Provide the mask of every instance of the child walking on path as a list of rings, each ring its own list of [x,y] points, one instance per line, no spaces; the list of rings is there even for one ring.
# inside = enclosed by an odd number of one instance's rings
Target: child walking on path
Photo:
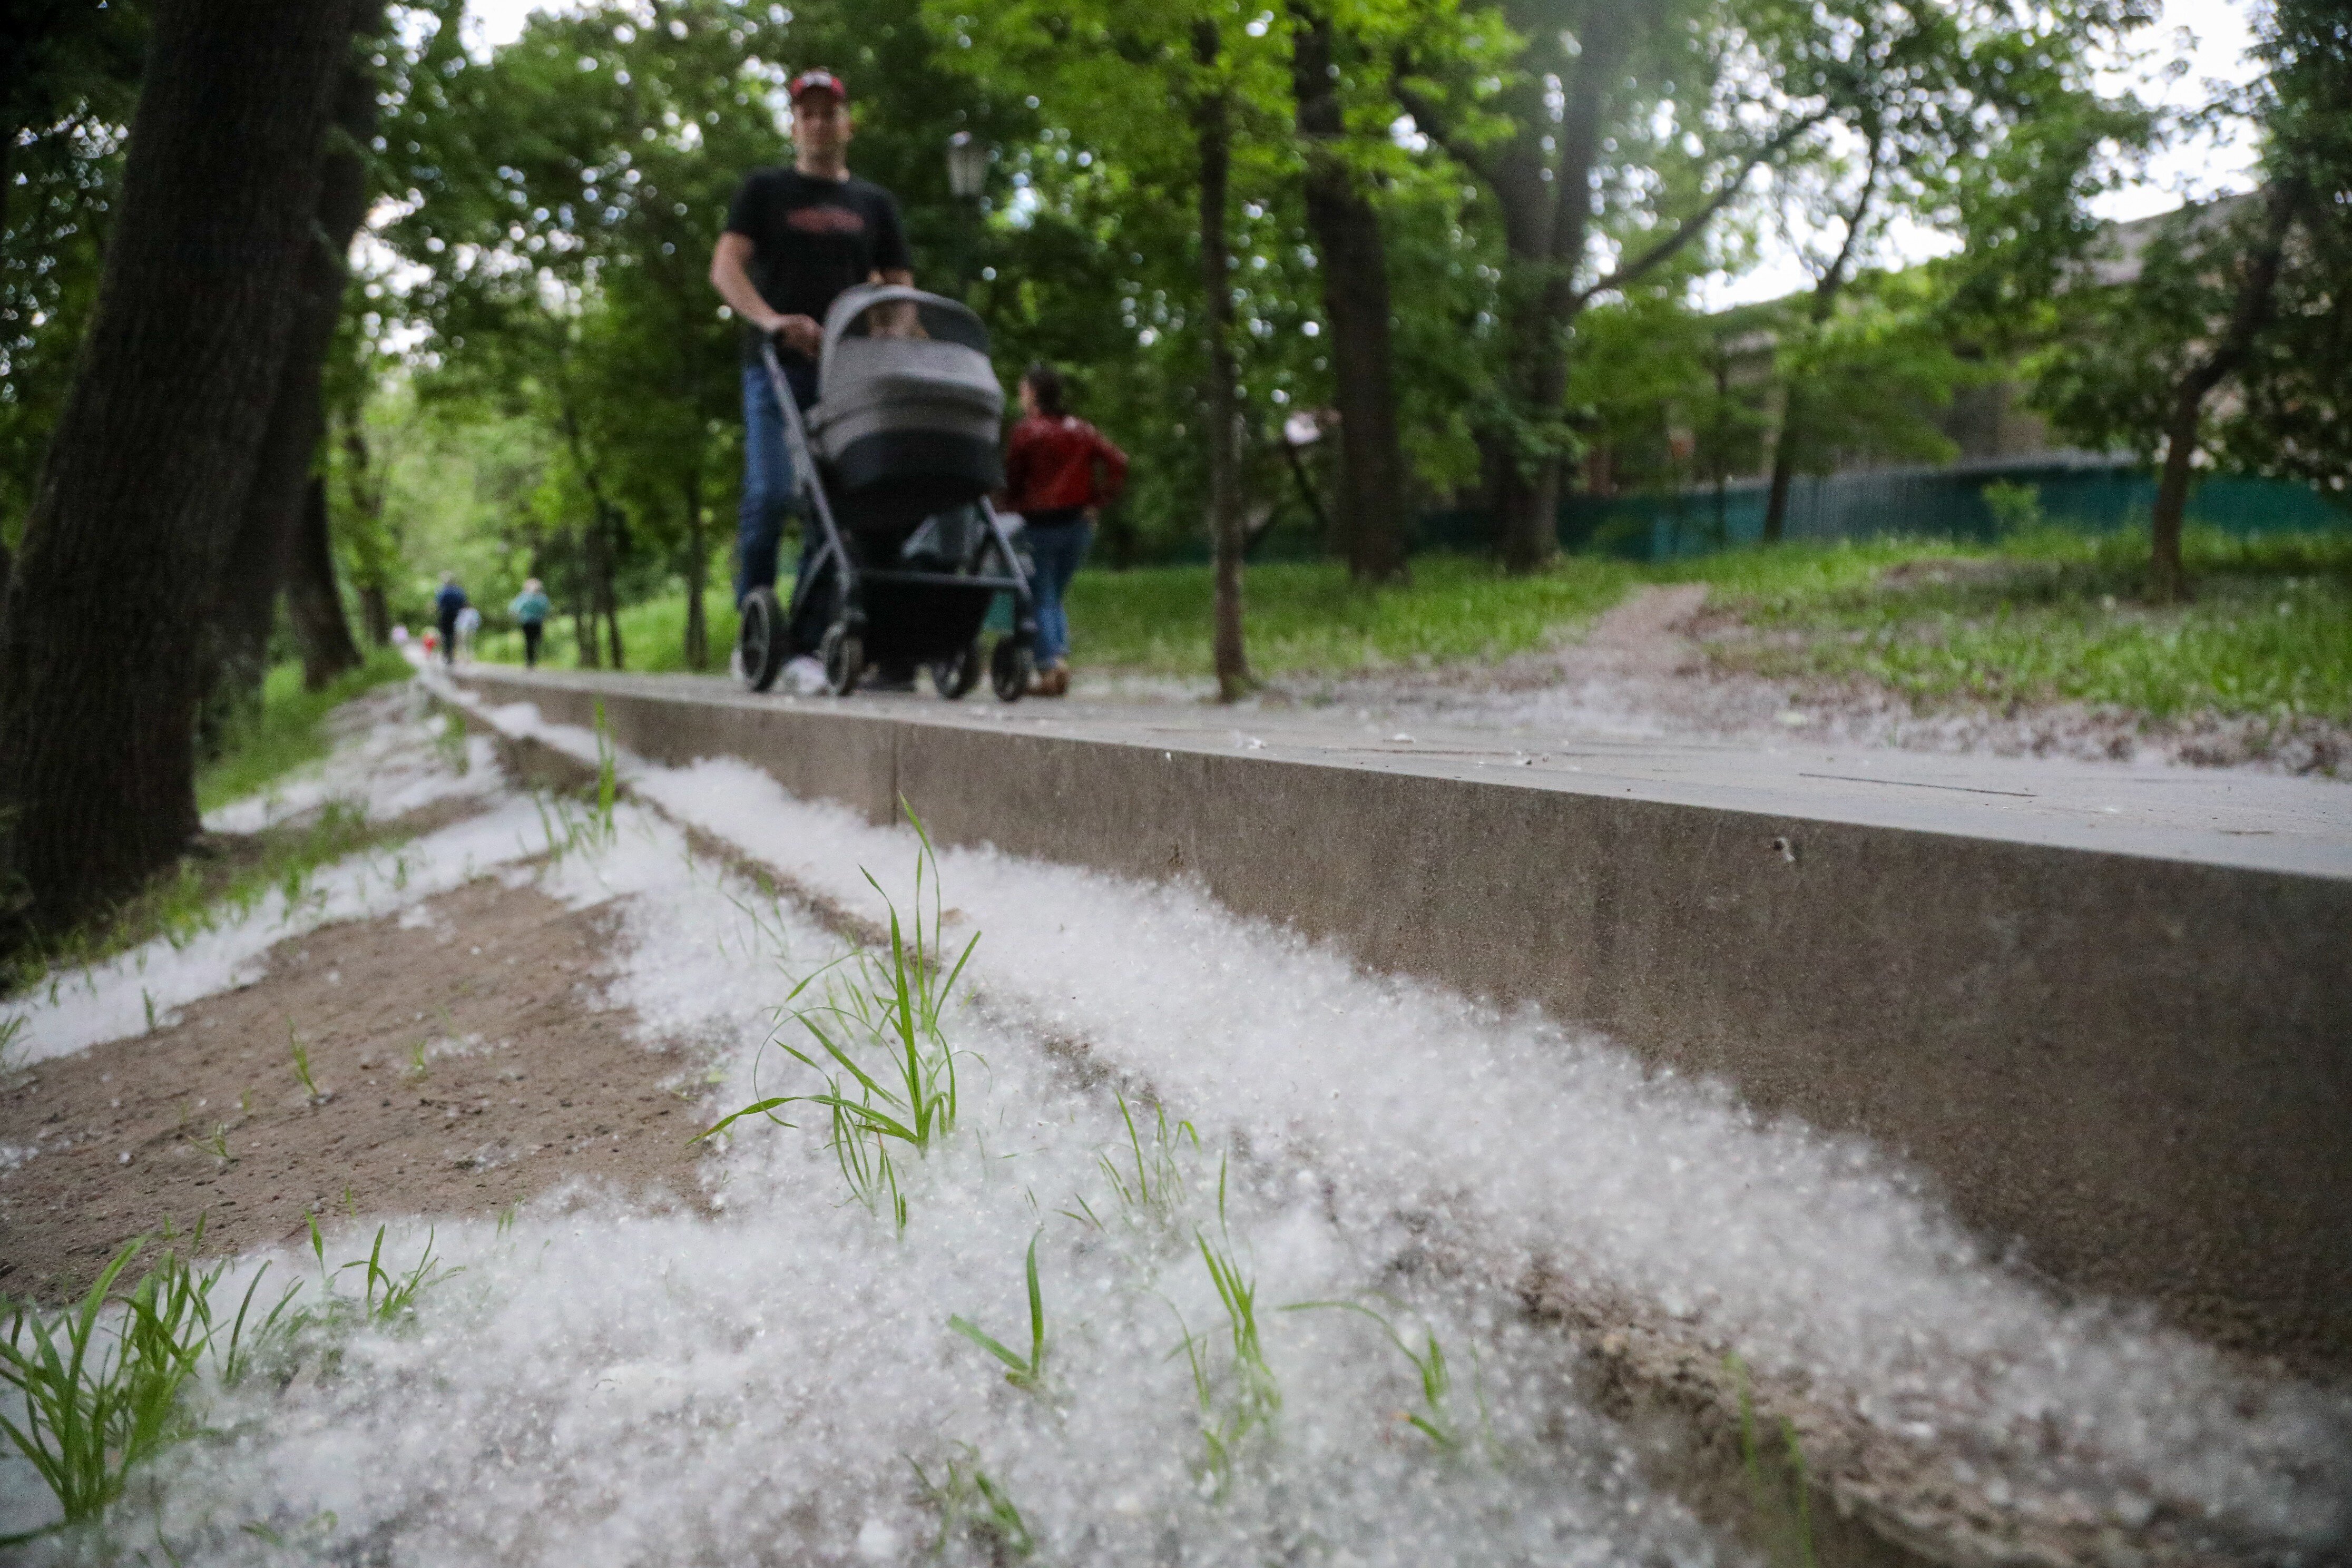
[[[1092,426],[1065,410],[1063,378],[1051,367],[1038,363],[1025,372],[1018,390],[1024,416],[1011,431],[1004,478],[1011,510],[1023,514],[1034,570],[1032,586],[1038,625],[1035,695],[1062,696],[1068,691],[1066,590],[1085,557],[1101,506],[1116,500],[1125,484],[1128,457]]]

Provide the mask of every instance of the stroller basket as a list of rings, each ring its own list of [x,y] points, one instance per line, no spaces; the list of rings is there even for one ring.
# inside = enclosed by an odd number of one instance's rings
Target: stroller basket
[[[953,301],[904,286],[866,286],[845,290],[826,315],[817,405],[809,413],[810,441],[820,462],[825,465],[843,524],[860,535],[902,534],[929,515],[975,500],[1003,481],[998,442],[1003,396],[988,356],[987,331],[968,309]]]

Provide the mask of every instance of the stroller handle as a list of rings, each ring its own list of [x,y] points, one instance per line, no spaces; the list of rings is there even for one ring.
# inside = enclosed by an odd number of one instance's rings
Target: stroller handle
[[[812,452],[801,410],[791,385],[782,370],[778,353],[778,334],[763,334],[761,348],[763,365],[782,413],[788,458],[793,470],[795,500],[804,500],[814,495],[823,502],[822,489],[817,484]]]

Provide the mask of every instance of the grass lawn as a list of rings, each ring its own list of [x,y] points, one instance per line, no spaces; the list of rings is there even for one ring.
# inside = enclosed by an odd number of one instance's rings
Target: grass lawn
[[[2209,531],[2190,531],[2183,552],[2196,588],[2190,605],[2161,607],[2140,599],[2147,546],[2144,536],[2038,533],[1979,550],[1905,542],[1777,552],[1740,552],[1658,569],[1650,575],[1713,584],[1712,602],[1769,636],[1718,646],[1724,662],[1774,676],[1865,677],[1927,705],[1956,700],[1996,702],[2069,700],[2126,708],[2159,720],[2198,710],[2278,717],[2352,718],[2352,533],[2279,535],[2243,541]]]
[[[662,596],[621,608],[619,616],[627,669],[637,672],[675,673],[689,669],[684,656],[686,602],[682,587]],[[704,596],[712,668],[722,673],[738,630],[738,618],[727,585],[722,582]],[[578,643],[570,616],[550,620],[541,650],[541,664],[547,668],[578,668]],[[520,630],[486,631],[476,639],[476,656],[484,661],[520,665],[524,659]]]
[[[1341,673],[1385,665],[1497,659],[1572,634],[1612,605],[1638,580],[1636,570],[1619,561],[1568,557],[1545,573],[1513,578],[1480,558],[1429,554],[1414,560],[1410,585],[1374,591],[1351,585],[1343,567],[1327,563],[1267,565],[1248,570],[1244,593],[1248,658],[1256,674]],[[1211,578],[1206,566],[1080,573],[1069,595],[1073,663],[1090,668],[1111,667],[1179,676],[1211,676]]]
[[[1348,670],[1390,663],[1500,658],[1574,631],[1617,600],[1636,579],[1632,569],[1618,562],[1572,557],[1541,575],[1516,579],[1472,557],[1430,556],[1415,560],[1412,585],[1376,593],[1352,587],[1341,567],[1272,564],[1249,570],[1244,586],[1251,663],[1260,674]],[[1076,659],[1086,665],[1182,676],[1211,675],[1210,576],[1204,566],[1080,573],[1069,601]],[[683,591],[622,609],[620,616],[629,669],[658,673],[683,670]],[[723,586],[706,596],[714,668],[722,669],[738,625]],[[551,668],[577,668],[577,643],[566,620],[551,626],[541,661]],[[477,641],[478,658],[493,662],[521,662],[520,632],[484,633]]]
[[[231,739],[222,756],[200,769],[196,784],[199,807],[206,811],[257,792],[296,768],[326,754],[329,743],[320,725],[328,711],[376,686],[409,678],[413,671],[404,658],[388,647],[371,650],[366,663],[316,693],[303,689],[300,665],[292,661],[274,667],[265,678],[261,711],[252,726]]]

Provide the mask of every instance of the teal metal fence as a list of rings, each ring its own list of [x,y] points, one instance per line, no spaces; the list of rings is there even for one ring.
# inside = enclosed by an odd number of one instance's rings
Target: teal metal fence
[[[2156,478],[2145,468],[2107,459],[2060,457],[2048,459],[1878,470],[1793,480],[1785,536],[1805,542],[1911,535],[1986,542],[2001,528],[1983,492],[1995,483],[2032,487],[2049,523],[2086,532],[2110,532],[2147,521],[2154,507]],[[1719,500],[1713,489],[1621,497],[1567,496],[1559,506],[1559,533],[1563,550],[1643,561],[1664,561],[1754,542],[1760,537],[1767,501],[1766,483],[1752,480],[1727,486]],[[2217,476],[2201,479],[2189,499],[2188,520],[2235,534],[2352,529],[2352,512],[2306,485],[2254,478]],[[1481,510],[1426,512],[1416,521],[1413,550],[1486,553],[1495,545],[1495,521]],[[1251,551],[1254,563],[1304,562],[1324,558],[1320,532],[1302,519],[1285,518]],[[1194,536],[1141,554],[1138,564],[1206,563],[1207,541]]]
[[[1998,536],[2002,527],[1983,492],[1993,484],[2032,487],[2043,517],[2052,524],[2087,532],[2110,532],[2147,521],[2153,510],[2157,481],[2146,469],[2105,461],[2057,460],[1894,469],[1797,479],[1791,489],[1784,534],[1790,540],[1820,542],[1893,536],[1938,537],[1985,542]],[[1559,512],[1563,548],[1656,562],[1752,542],[1761,537],[1768,486],[1751,482],[1727,486],[1719,498],[1711,489],[1648,497],[1567,497]],[[2352,513],[2307,486],[2263,479],[2215,475],[2202,479],[2190,493],[2187,520],[2238,535],[2352,528]]]

